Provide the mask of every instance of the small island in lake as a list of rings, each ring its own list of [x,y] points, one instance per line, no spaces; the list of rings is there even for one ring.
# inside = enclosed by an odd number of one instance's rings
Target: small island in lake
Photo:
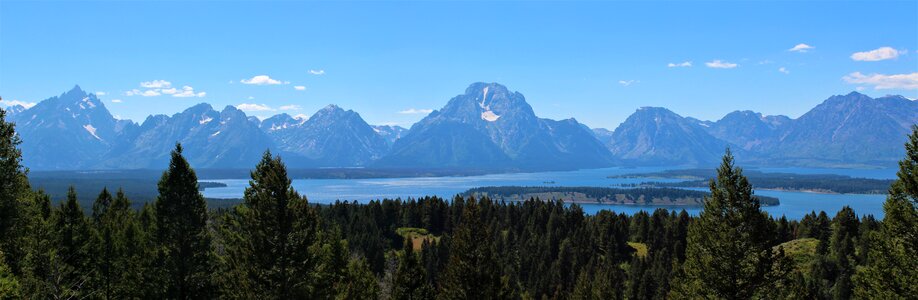
[[[219,182],[199,181],[198,184],[198,189],[202,191],[208,188],[228,187],[225,183]]]
[[[708,192],[690,190],[675,188],[618,188],[596,187],[525,186],[493,186],[473,188],[463,193],[464,196],[487,197],[494,199],[509,201],[524,201],[532,199],[555,200],[561,200],[569,203],[635,205],[680,206],[703,206],[704,197],[709,196]],[[779,199],[771,197],[757,196],[763,206],[774,206],[779,205]]]
[[[821,174],[768,173],[752,170],[744,170],[744,174],[755,189],[761,189],[806,192],[850,194],[885,194],[894,180],[886,179],[855,178],[843,175]],[[708,181],[716,175],[715,169],[684,169],[682,170],[671,170],[649,173],[640,173],[612,176],[608,178],[653,178],[682,179],[686,181],[678,182],[655,182],[651,181],[633,185],[622,185],[629,187],[680,187],[684,188],[707,187]]]

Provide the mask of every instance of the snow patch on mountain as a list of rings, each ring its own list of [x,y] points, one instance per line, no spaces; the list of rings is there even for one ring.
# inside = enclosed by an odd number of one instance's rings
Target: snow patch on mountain
[[[82,127],[94,137],[99,140],[103,140],[96,134],[97,129],[90,124],[87,124]]]
[[[484,120],[491,122],[497,121],[500,117],[500,116],[493,113],[493,112],[489,110],[487,111],[486,111],[481,114],[481,118]]]
[[[205,117],[200,120],[199,123],[201,125],[207,124],[213,120],[213,118],[205,116]]]

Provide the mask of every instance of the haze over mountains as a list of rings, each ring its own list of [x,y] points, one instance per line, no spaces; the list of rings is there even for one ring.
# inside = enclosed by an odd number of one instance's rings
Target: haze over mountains
[[[715,122],[684,117],[664,108],[646,107],[639,109],[614,130],[588,128],[574,119],[554,120],[538,118],[522,95],[496,83],[474,83],[439,110],[434,111],[408,129],[395,126],[374,126],[366,123],[357,112],[329,105],[307,119],[281,114],[262,120],[250,116],[230,105],[218,111],[204,102],[171,116],[154,114],[141,123],[115,119],[98,98],[77,87],[56,97],[49,98],[28,109],[19,106],[8,108],[8,120],[15,122],[23,141],[24,164],[34,170],[119,169],[160,169],[167,164],[169,151],[177,141],[184,145],[186,158],[197,168],[252,168],[266,148],[281,155],[292,168],[343,167],[432,168],[515,170],[552,170],[641,165],[682,165],[709,166],[716,163],[727,146],[731,147],[740,162],[753,165],[850,167],[855,166],[891,166],[902,156],[902,146],[911,125],[918,124],[918,103],[901,96],[890,96],[874,99],[859,93],[831,97],[797,119],[780,116],[766,116],[750,111],[736,111]]]

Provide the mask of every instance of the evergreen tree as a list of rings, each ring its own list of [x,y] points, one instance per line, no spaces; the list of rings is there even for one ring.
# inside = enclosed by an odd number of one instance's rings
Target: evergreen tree
[[[158,269],[164,297],[177,299],[206,298],[212,294],[211,277],[214,271],[210,235],[207,229],[207,211],[205,199],[199,192],[197,177],[183,156],[181,144],[177,144],[171,155],[171,160],[168,170],[164,172],[158,184],[159,195],[155,201],[156,231],[156,240],[158,248]]]
[[[19,262],[23,255],[21,242],[21,238],[25,233],[22,212],[22,203],[28,196],[30,190],[26,176],[27,171],[21,164],[22,154],[18,147],[21,141],[15,130],[15,125],[6,121],[6,111],[0,108],[0,247],[5,253],[5,262],[13,274],[18,274],[20,269]]]
[[[93,294],[89,287],[93,278],[92,269],[90,265],[90,246],[91,234],[89,226],[83,211],[78,202],[75,189],[71,186],[68,191],[67,199],[54,213],[54,228],[56,232],[56,252],[51,263],[53,267],[52,274],[52,292],[56,298],[78,298]]]
[[[677,298],[703,298],[748,299],[755,295],[765,282],[765,278],[771,268],[770,264],[772,235],[769,218],[760,209],[760,203],[753,195],[752,187],[740,168],[734,166],[733,156],[728,149],[717,172],[717,178],[710,181],[711,196],[707,197],[704,206],[697,220],[689,225],[687,241],[686,260],[683,266],[683,277],[673,296]]]
[[[379,296],[380,288],[376,279],[365,260],[358,258],[353,258],[348,263],[346,272],[348,280],[343,282],[339,287],[335,299],[375,299]]]
[[[39,189],[33,196],[28,206],[29,210],[28,215],[30,216],[27,229],[28,235],[25,239],[24,248],[26,255],[23,261],[23,274],[21,282],[23,293],[37,299],[51,298],[53,270],[60,265],[52,263],[56,258],[57,253],[56,248],[57,243],[55,226],[52,214],[51,197]]]
[[[834,276],[831,291],[834,299],[847,299],[851,298],[852,292],[851,277],[853,276],[857,262],[855,251],[855,240],[858,236],[858,231],[860,226],[860,222],[854,211],[849,207],[845,205],[837,214],[832,223],[832,235],[830,239],[830,260],[833,266],[832,272]]]
[[[4,254],[0,248],[0,299],[16,299],[21,297],[21,287],[19,281],[8,266],[5,264]]]
[[[399,255],[399,264],[394,276],[395,281],[392,296],[395,299],[432,299],[434,295],[433,288],[428,281],[424,270],[419,261],[418,255],[414,252],[411,240],[406,238],[404,244],[403,250]]]
[[[870,298],[899,299],[912,298],[918,295],[918,125],[914,125],[906,146],[906,156],[899,164],[898,179],[893,183],[884,206],[885,216],[880,229],[874,236],[868,256],[868,265],[858,270],[855,278],[856,286],[854,293],[857,298]]]
[[[450,241],[449,260],[442,281],[443,286],[438,296],[443,299],[492,299],[497,297],[500,291],[500,278],[489,228],[483,221],[481,204],[476,199],[470,199],[464,203],[460,221]]]
[[[317,263],[317,257],[307,249],[317,240],[317,216],[309,206],[306,200],[293,189],[285,167],[280,158],[271,156],[270,152],[265,152],[262,160],[251,173],[252,179],[245,191],[243,203],[235,208],[227,217],[225,229],[226,256],[224,260],[230,272],[235,272],[238,279],[226,281],[224,287],[232,294],[238,293],[255,295],[260,298],[277,299],[301,298],[309,295],[314,279],[312,273]],[[238,280],[246,281],[241,284]]]
[[[117,299],[143,296],[142,291],[143,281],[141,275],[146,272],[146,255],[144,251],[148,245],[143,239],[128,200],[121,189],[114,198],[107,189],[103,189],[93,206],[93,217],[92,222],[93,232],[92,249],[93,267],[97,276],[94,284],[97,288],[97,295],[107,299]]]

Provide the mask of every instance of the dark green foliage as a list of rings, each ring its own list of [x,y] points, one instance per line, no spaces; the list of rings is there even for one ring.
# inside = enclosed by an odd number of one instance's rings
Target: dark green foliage
[[[7,264],[6,264],[4,255],[2,251],[0,251],[0,298],[6,298],[13,299],[18,298],[22,296],[20,283]]]
[[[709,193],[700,191],[672,188],[636,188],[626,189],[599,187],[573,187],[551,186],[496,186],[494,187],[479,187],[470,189],[463,193],[464,196],[485,196],[498,199],[511,198],[518,198],[529,199],[525,195],[540,194],[556,194],[563,195],[556,200],[563,200],[571,197],[575,194],[581,194],[586,198],[596,202],[609,204],[622,203],[632,203],[644,198],[640,204],[650,204],[654,201],[659,204],[665,203],[664,199],[670,201],[672,205],[700,205]],[[778,198],[760,197],[761,200],[769,205],[779,205]],[[621,196],[623,200],[617,200],[617,195]]]
[[[97,290],[95,295],[109,299],[122,299],[142,296],[149,292],[150,286],[143,276],[147,273],[152,262],[151,243],[149,236],[140,226],[137,220],[135,211],[131,207],[131,203],[120,189],[113,198],[107,189],[103,189],[93,206],[92,230],[93,236],[91,247],[93,268],[96,272],[92,286]]]
[[[483,219],[485,219],[483,206],[490,205],[490,201],[471,199],[465,201],[460,222],[451,240],[450,257],[442,281],[443,283],[439,297],[443,299],[492,299],[497,298],[500,292],[500,276],[490,229]],[[455,198],[455,202],[464,201],[460,198]]]
[[[207,228],[207,209],[203,196],[199,193],[196,175],[182,155],[182,145],[176,145],[176,149],[172,151],[169,169],[164,172],[159,183],[159,195],[155,203],[156,229],[155,238],[157,250],[157,262],[155,269],[158,274],[163,295],[168,298],[205,298],[211,295],[213,291],[212,278],[214,265],[210,233]]]
[[[292,189],[285,167],[279,157],[271,157],[270,152],[266,152],[261,161],[251,173],[251,179],[245,191],[244,202],[226,215],[221,232],[225,250],[223,262],[224,274],[229,277],[222,282],[225,294],[241,297],[255,297],[271,299],[288,299],[308,296],[311,292],[314,279],[313,271],[319,263],[315,253],[307,251],[317,240],[317,216],[305,199]],[[246,284],[239,284],[240,280]]]
[[[58,297],[68,298],[73,297],[78,298],[92,294],[82,287],[91,285],[91,281],[95,276],[94,271],[91,267],[91,232],[88,221],[81,207],[79,206],[75,189],[71,188],[66,201],[60,204],[59,208],[52,213],[52,222],[55,232],[55,242],[56,250],[51,262],[51,292]]]
[[[392,293],[393,299],[429,299],[434,298],[435,292],[432,286],[428,280],[423,267],[420,263],[417,253],[413,249],[412,243],[407,239],[402,251],[399,255],[399,263],[395,275],[395,280]]]
[[[899,164],[898,179],[893,183],[884,206],[885,217],[879,231],[872,235],[866,265],[858,270],[855,278],[856,286],[854,293],[858,298],[908,298],[918,296],[918,125],[915,125],[906,145],[906,156]]]
[[[345,277],[347,280],[341,282],[337,288],[336,299],[374,299],[380,294],[379,285],[375,276],[367,264],[364,259],[351,259],[348,263]]]
[[[732,154],[728,150],[719,169],[717,179],[710,181],[711,197],[707,199],[703,210],[695,221],[689,225],[687,241],[686,260],[683,266],[684,277],[673,295],[678,298],[706,298],[747,299],[759,292],[771,267],[771,247],[773,243],[773,230],[770,219],[760,209],[759,203],[752,195],[752,187],[744,176],[740,168],[734,167]]]
[[[22,214],[23,204],[29,193],[29,186],[26,176],[27,170],[21,165],[22,155],[18,147],[22,142],[16,133],[14,124],[6,122],[6,112],[0,108],[0,251],[5,252],[3,257],[7,266],[13,274],[20,274],[19,262],[23,258],[22,247],[22,235],[26,232]]]

